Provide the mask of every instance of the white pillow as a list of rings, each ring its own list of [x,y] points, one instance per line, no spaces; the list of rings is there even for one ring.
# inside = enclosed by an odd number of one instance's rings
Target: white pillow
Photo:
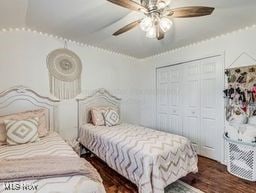
[[[105,125],[110,127],[113,126],[117,125],[119,123],[120,119],[118,112],[112,109],[109,109],[104,115]]]
[[[238,129],[230,125],[228,125],[226,129],[226,131],[228,135],[229,138],[233,140],[239,140],[239,138]]]
[[[31,119],[21,120],[5,120],[4,122],[6,127],[7,135],[7,144],[10,145],[16,145],[23,144],[31,142],[34,142],[39,140],[38,131],[38,118],[29,118]]]
[[[249,117],[248,124],[256,125],[256,116],[251,116],[253,117]]]
[[[248,121],[248,119],[246,115],[245,114],[241,114],[239,115],[233,114],[229,121],[231,125],[232,124],[246,124]]]
[[[256,125],[249,124],[245,124],[247,125],[244,125],[245,129],[244,131],[242,130],[243,131],[239,131],[239,136],[240,140],[242,140],[244,142],[249,142],[247,143],[256,142]]]

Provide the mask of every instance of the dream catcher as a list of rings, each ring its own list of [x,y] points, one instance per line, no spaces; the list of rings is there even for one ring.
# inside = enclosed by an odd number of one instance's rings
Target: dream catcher
[[[79,94],[81,93],[81,80],[82,64],[80,59],[75,53],[71,51],[66,48],[60,48],[62,49],[57,49],[48,54],[47,61],[47,66],[49,71],[49,75],[50,91],[54,96],[60,99],[71,99],[75,97]]]

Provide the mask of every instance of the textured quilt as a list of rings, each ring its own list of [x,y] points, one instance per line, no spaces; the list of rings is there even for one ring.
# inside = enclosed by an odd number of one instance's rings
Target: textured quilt
[[[80,143],[82,144],[104,161],[113,169],[137,185],[139,193],[164,193],[164,188],[168,185],[191,172],[197,172],[197,156],[190,141],[184,137],[158,131],[142,127],[129,124],[123,124],[112,127],[98,126],[96,127],[90,124],[85,124],[80,130]]]
[[[106,193],[102,184],[91,179],[91,176],[81,175],[67,175],[64,177],[56,177],[44,179],[36,180],[28,180],[16,182],[6,183],[0,183],[0,193],[64,193]],[[72,149],[72,148],[65,143],[57,133],[53,133],[48,136],[41,139],[39,142],[21,145],[15,146],[0,146],[0,160],[14,160],[26,158],[26,159],[31,158],[32,161],[36,157],[50,157],[54,156],[59,157],[66,157],[71,159],[79,157]]]

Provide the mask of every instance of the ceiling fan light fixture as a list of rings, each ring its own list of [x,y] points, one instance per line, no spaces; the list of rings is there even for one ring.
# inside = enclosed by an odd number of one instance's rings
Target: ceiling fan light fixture
[[[169,5],[171,1],[172,0],[163,0],[159,2],[157,6],[159,10],[160,9],[163,9]]]
[[[211,15],[215,8],[214,7],[198,6],[192,6],[172,8],[171,4],[172,0],[131,0],[106,0],[119,6],[130,9],[131,10],[140,12],[144,14],[144,18],[138,19],[121,28],[112,35],[117,36],[129,31],[138,26],[140,26],[141,30],[146,32],[146,36],[150,38],[156,38],[157,40],[161,40],[165,37],[165,33],[172,28],[173,24],[172,18],[185,18],[200,17],[204,16]]]
[[[171,20],[167,18],[164,17],[160,19],[159,23],[160,27],[163,31],[163,32],[167,32],[171,28],[173,24]]]
[[[146,36],[146,37],[151,38],[156,38],[156,30],[155,26],[153,26],[147,31]]]
[[[150,17],[146,17],[141,21],[140,26],[140,27],[142,30],[147,32],[148,31],[152,28],[153,24],[153,22],[151,18]]]

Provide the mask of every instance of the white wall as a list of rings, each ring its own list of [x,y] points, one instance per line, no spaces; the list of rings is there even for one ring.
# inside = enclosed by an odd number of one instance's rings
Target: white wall
[[[43,95],[49,96],[49,88],[48,71],[46,65],[46,58],[48,53],[55,49],[64,47],[64,43],[62,40],[32,32],[22,31],[15,31],[11,32],[0,32],[0,75],[1,79],[0,84],[0,91],[2,91],[16,85],[22,85],[27,86],[37,91]],[[82,81],[82,86],[83,92],[87,94],[92,93],[93,89],[104,88],[108,89],[114,94],[123,99],[121,116],[126,122],[135,123],[139,123],[140,117],[139,104],[137,88],[138,88],[138,70],[136,69],[139,62],[136,59],[118,54],[95,48],[86,46],[79,46],[73,43],[68,43],[68,48],[77,53],[81,59],[83,64]],[[75,100],[71,100],[67,101],[63,101],[60,106],[59,116],[60,120],[60,127],[62,134],[66,137],[75,136],[76,134],[77,113]]]
[[[83,46],[79,46],[73,43],[68,43],[68,47],[79,55],[83,63],[82,88],[85,93],[91,93],[93,89],[102,88],[110,89],[116,95],[123,99],[122,108],[122,118],[126,121],[132,123],[140,123],[143,125],[155,128],[155,106],[156,102],[155,93],[155,67],[168,65],[204,57],[210,55],[225,53],[225,67],[229,66],[242,52],[246,52],[256,59],[256,28],[254,27],[246,30],[242,30],[193,45],[173,51],[167,52],[163,54],[140,60],[91,47]],[[46,55],[53,50],[64,46],[64,42],[61,40],[31,32],[22,31],[0,32],[0,91],[15,85],[23,85],[31,87],[44,95],[49,95],[48,72],[46,66]],[[74,100],[62,102],[60,109],[60,120],[62,132],[65,136],[76,135],[76,106]],[[239,61],[233,66],[240,64],[245,65],[251,62],[247,57],[243,59],[247,62]]]
[[[169,65],[201,58],[208,56],[219,54],[224,54],[225,59],[224,64],[225,68],[229,67],[237,58],[241,54],[244,52],[248,54],[256,59],[256,26],[248,28],[208,40],[199,43],[175,50],[158,55],[147,58],[141,61],[143,70],[141,76],[141,87],[143,90],[147,90],[147,95],[141,96],[141,106],[144,108],[141,108],[141,124],[146,125],[152,127],[156,127],[155,104],[156,104],[155,81],[155,73],[156,67],[164,66]],[[256,64],[256,61],[244,55],[232,65],[232,67],[250,65]]]

